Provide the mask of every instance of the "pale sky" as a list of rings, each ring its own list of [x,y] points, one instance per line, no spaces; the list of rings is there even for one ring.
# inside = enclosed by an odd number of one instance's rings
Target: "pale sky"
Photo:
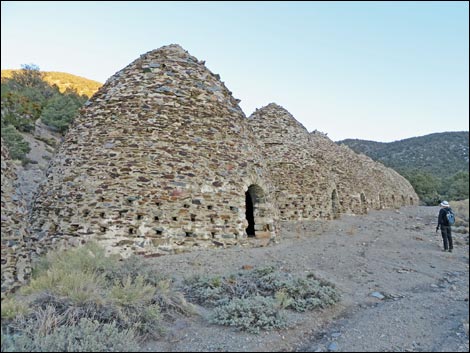
[[[22,64],[36,64],[44,71],[62,71],[102,82],[146,52],[173,43],[179,44],[200,60],[205,60],[208,68],[219,75],[236,98],[241,99],[240,106],[248,117],[254,110],[273,102],[282,105],[310,131],[317,129],[326,133],[335,141],[350,138],[387,142],[436,132],[469,130],[469,2],[188,2],[49,2],[1,1],[1,69],[20,68]]]

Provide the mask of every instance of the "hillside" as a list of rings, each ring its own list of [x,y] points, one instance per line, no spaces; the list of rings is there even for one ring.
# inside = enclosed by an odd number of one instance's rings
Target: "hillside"
[[[429,205],[436,205],[441,199],[456,200],[468,199],[469,171],[469,131],[460,132],[451,132],[437,133],[386,143],[354,139],[348,139],[337,142],[346,145],[356,152],[364,154],[375,160],[379,161],[397,171],[410,181],[423,203]]]
[[[444,177],[455,174],[460,171],[469,171],[469,135],[468,131],[462,131],[460,132],[451,132],[437,133],[386,143],[354,139],[348,139],[337,142],[340,144],[345,144],[358,153],[362,153],[398,171],[417,169],[428,172],[439,177]]]
[[[85,78],[71,74],[67,73],[59,72],[53,72],[42,72],[44,75],[44,80],[51,85],[57,85],[62,93],[68,88],[75,89],[79,95],[87,95],[85,96],[90,97],[103,85],[96,81]],[[1,70],[1,77],[10,78],[13,72],[21,70]]]

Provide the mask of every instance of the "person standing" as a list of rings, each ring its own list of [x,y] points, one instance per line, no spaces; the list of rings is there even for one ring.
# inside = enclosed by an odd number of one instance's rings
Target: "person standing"
[[[447,251],[452,252],[453,250],[453,246],[451,230],[451,226],[447,217],[447,213],[452,211],[448,202],[443,200],[440,204],[441,209],[440,209],[438,217],[438,224],[436,228],[436,233],[441,228],[441,233],[443,240],[444,247],[443,251]]]

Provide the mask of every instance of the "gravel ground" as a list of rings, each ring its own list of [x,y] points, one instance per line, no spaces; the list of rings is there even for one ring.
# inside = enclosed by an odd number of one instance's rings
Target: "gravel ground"
[[[280,270],[299,276],[312,271],[318,276],[335,284],[342,296],[340,303],[330,308],[312,312],[289,314],[290,328],[252,334],[225,327],[208,324],[208,310],[198,306],[199,315],[180,319],[168,324],[167,333],[160,341],[147,342],[145,351],[299,351],[314,352],[337,351],[418,351],[469,352],[468,326],[469,306],[469,258],[468,235],[454,233],[454,253],[442,252],[442,238],[434,231],[439,207],[405,207],[398,210],[373,211],[363,216],[345,216],[335,221],[283,223],[280,243],[268,247],[207,250],[157,258],[154,265],[157,272],[171,276],[178,284],[183,278],[197,274],[225,275],[242,270],[242,266],[264,267],[272,264]]]

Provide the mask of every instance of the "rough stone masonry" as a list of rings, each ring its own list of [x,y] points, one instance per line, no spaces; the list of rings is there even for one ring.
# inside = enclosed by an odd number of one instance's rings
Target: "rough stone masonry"
[[[348,213],[361,214],[372,208],[377,209],[417,203],[418,197],[409,183],[395,172],[347,148],[338,146],[321,133],[309,133],[287,110],[275,104],[270,104],[246,118],[232,94],[216,74],[178,45],[169,45],[145,54],[111,77],[83,108],[71,127],[48,169],[47,177],[36,196],[31,215],[31,231],[23,236],[33,257],[55,247],[73,245],[93,239],[104,245],[108,251],[126,256],[135,253],[147,256],[157,256],[200,248],[248,245],[261,241],[265,244],[278,238],[279,220],[330,219]],[[2,160],[2,262],[3,258],[3,164]],[[6,245],[6,251],[14,254],[17,248]]]
[[[31,271],[31,264],[29,254],[29,250],[26,244],[26,239],[28,238],[27,221],[27,211],[23,196],[18,193],[16,167],[11,159],[3,139],[1,139],[1,293],[14,290],[27,281],[29,275]]]

